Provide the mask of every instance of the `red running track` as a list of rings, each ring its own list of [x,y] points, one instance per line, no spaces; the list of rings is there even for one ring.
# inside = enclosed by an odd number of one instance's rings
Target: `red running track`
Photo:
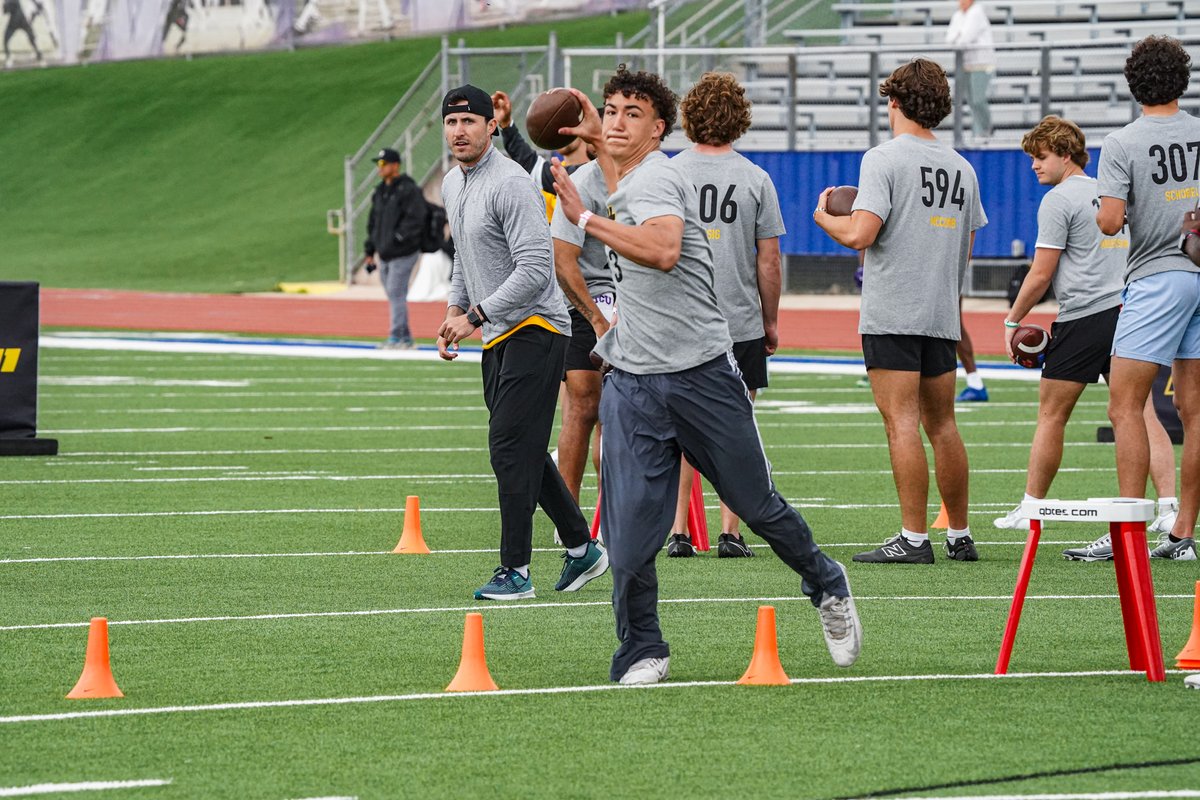
[[[216,332],[302,336],[334,336],[379,339],[387,333],[389,311],[386,300],[341,299],[307,295],[228,295],[61,289],[41,290],[41,322],[43,326],[101,329]],[[780,308],[780,347],[820,350],[860,351],[857,310],[813,308]],[[1003,311],[971,311],[964,314],[964,321],[979,355],[1002,355]],[[410,303],[411,327],[417,338],[433,338],[446,310],[444,302]],[[1048,327],[1054,316],[1050,314],[1032,314],[1028,320]]]

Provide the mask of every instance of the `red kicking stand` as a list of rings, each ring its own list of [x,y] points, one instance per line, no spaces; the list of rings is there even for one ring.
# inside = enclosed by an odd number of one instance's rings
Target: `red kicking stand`
[[[1030,531],[1020,563],[1017,581],[994,674],[1006,675],[1035,558],[1042,525],[1047,520],[1077,522],[1108,522],[1112,539],[1116,579],[1131,671],[1145,672],[1148,682],[1165,681],[1165,675],[1145,530],[1146,522],[1154,518],[1155,508],[1153,501],[1131,498],[1095,498],[1084,501],[1034,500],[1022,502],[1022,515],[1030,520]]]

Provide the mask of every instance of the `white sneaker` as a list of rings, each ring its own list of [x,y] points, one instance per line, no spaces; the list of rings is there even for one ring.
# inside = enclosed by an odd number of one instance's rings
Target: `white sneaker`
[[[640,659],[632,665],[618,682],[623,685],[645,685],[656,684],[666,679],[669,674],[669,657],[659,658],[651,658]]]
[[[1030,527],[1028,518],[1022,516],[1021,511],[1021,506],[1019,505],[1004,516],[999,518],[994,519],[994,527],[1001,529],[1017,529],[1028,530]]]
[[[849,581],[846,577],[847,595],[843,597],[825,594],[818,608],[827,647],[835,664],[842,667],[848,667],[854,664],[858,657],[861,649],[862,631],[854,600],[849,590]],[[845,577],[845,566],[837,564]]]
[[[1163,504],[1158,505],[1160,512],[1156,518],[1147,526],[1147,531],[1151,533],[1170,533],[1173,529],[1178,513],[1178,502],[1167,504],[1165,512],[1163,510]]]
[[[1185,688],[1196,689],[1200,689],[1200,673],[1193,674],[1185,678],[1184,684]]]

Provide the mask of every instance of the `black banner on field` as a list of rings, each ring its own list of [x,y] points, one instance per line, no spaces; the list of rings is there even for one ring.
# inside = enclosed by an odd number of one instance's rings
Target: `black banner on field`
[[[1183,439],[1183,428],[1174,404],[1174,391],[1171,367],[1160,366],[1159,372],[1152,387],[1151,394],[1156,414],[1174,443],[1181,443]]]
[[[0,455],[52,455],[57,453],[57,441],[36,438],[38,365],[39,308],[39,285],[32,282],[0,282]]]

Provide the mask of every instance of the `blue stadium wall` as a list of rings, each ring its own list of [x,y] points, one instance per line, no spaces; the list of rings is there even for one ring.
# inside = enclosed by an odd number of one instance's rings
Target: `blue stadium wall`
[[[812,222],[811,215],[820,192],[830,185],[857,185],[862,152],[745,152],[746,156],[770,174],[777,188],[788,233],[780,240],[783,253],[794,255],[845,255],[853,253],[834,242]],[[1038,205],[1047,189],[1039,185],[1031,169],[1029,156],[1018,150],[967,150],[962,153],[972,165],[980,181],[982,201],[990,223],[977,234],[974,255],[981,258],[1006,258],[1011,256],[1013,239],[1023,240],[1027,255],[1032,256],[1036,237],[1036,214]],[[1091,150],[1088,172],[1094,176],[1099,150]]]

